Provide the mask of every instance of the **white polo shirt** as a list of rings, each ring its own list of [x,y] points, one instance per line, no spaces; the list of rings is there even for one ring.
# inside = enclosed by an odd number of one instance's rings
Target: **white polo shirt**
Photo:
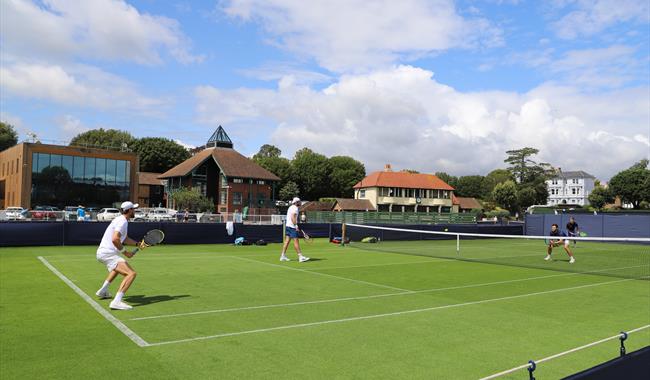
[[[98,254],[107,255],[119,255],[120,251],[115,246],[112,241],[115,230],[120,232],[120,239],[122,243],[123,243],[127,236],[128,226],[128,221],[124,215],[120,215],[113,220],[109,225],[106,230],[103,236],[99,247],[97,251]]]
[[[292,216],[295,215],[296,221],[299,219],[297,219],[299,211],[298,207],[295,204],[290,206],[287,212],[286,219],[286,227],[289,227],[297,229],[297,225],[293,223]]]

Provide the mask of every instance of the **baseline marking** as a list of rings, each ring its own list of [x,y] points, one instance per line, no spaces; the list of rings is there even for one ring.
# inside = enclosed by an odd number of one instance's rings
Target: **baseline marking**
[[[261,305],[232,308],[218,309],[172,314],[157,315],[144,317],[132,318],[129,320],[143,320],[168,318],[206,314],[220,313],[271,308],[285,307],[315,304],[340,302],[356,300],[360,300],[407,295],[470,288],[519,282],[558,277],[565,277],[584,274],[589,274],[607,271],[634,268],[639,266],[613,268],[605,270],[569,273],[531,277],[526,278],[482,283],[440,288],[436,288],[398,293],[387,293],[375,295],[350,297],[331,299],[295,302],[291,303]]]
[[[111,323],[120,331],[140,347],[146,347],[151,345],[143,339],[116,318],[90,297],[82,290],[41,256],[37,257],[43,264],[66,284],[71,288],[84,300],[89,304],[101,315]]]
[[[292,267],[269,263],[257,260],[249,259],[243,257],[239,257],[235,256],[234,258],[255,263],[260,264],[291,270],[317,275],[335,278],[353,282],[358,283],[379,287],[390,289],[403,292],[410,292],[413,290],[409,290],[376,283],[353,279],[350,278],[337,276],[329,274],[306,270]]]
[[[587,288],[610,284],[632,281],[636,279],[624,279],[579,286],[525,294],[519,295],[488,299],[455,304],[451,304],[433,307],[395,312],[371,315],[306,323],[251,330],[205,336],[152,343],[148,346],[156,346],[205,340],[233,336],[266,332],[299,328],[354,321],[373,319],[432,311],[475,305],[506,300],[510,300],[534,296]]]
[[[565,355],[571,353],[587,348],[591,347],[610,340],[618,338],[622,335],[618,334],[613,336],[578,347],[556,354],[542,359],[536,360],[535,363],[540,363],[554,359]],[[488,380],[496,378],[528,367],[529,363],[498,373],[479,379],[482,380]],[[629,331],[627,333],[632,333],[640,331],[650,327],[650,325],[646,325]]]

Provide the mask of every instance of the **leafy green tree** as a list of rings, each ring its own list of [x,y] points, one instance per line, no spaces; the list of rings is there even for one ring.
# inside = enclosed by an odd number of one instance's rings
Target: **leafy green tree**
[[[510,210],[514,210],[517,205],[517,189],[515,183],[512,181],[506,181],[506,182],[498,184],[494,188],[492,196],[496,203],[503,208]]]
[[[0,152],[16,145],[18,141],[18,135],[13,126],[9,124],[4,122],[0,122]]]
[[[545,180],[547,175],[550,174],[551,168],[550,164],[546,163],[538,163],[530,158],[530,157],[539,153],[538,149],[527,147],[516,150],[505,151],[508,157],[503,161],[511,165],[507,168],[516,179],[518,183],[527,183],[534,182],[537,178],[541,177]]]
[[[285,185],[281,188],[279,192],[279,196],[281,200],[291,200],[292,198],[300,195],[300,192],[297,184],[291,181],[287,181]]]
[[[453,187],[456,188],[456,187],[458,183],[458,177],[453,176],[445,172],[436,172],[435,175],[443,181]]]
[[[614,196],[619,196],[624,203],[631,203],[634,208],[639,208],[640,204],[647,197],[647,180],[650,175],[650,170],[647,169],[648,160],[642,160],[631,167],[616,174],[609,182],[609,188]]]
[[[164,138],[154,137],[146,137],[134,141],[131,146],[133,151],[137,153],[140,161],[140,171],[162,173],[184,161],[190,157],[189,152],[184,147],[172,140]]]
[[[281,178],[281,180],[277,185],[279,189],[282,189],[291,178],[291,161],[285,158],[281,157],[281,150],[273,145],[266,144],[261,147],[259,152],[252,157],[253,161],[267,170]]]
[[[497,184],[506,182],[506,181],[510,180],[514,182],[515,178],[509,170],[505,169],[495,169],[489,173],[484,177],[483,184],[483,193],[486,199],[491,200],[492,192],[494,188]]]
[[[537,198],[537,193],[534,187],[527,186],[522,188],[517,191],[517,205],[522,208],[525,208],[529,206],[534,204],[538,204],[536,200]]]
[[[134,143],[135,139],[129,132],[112,129],[105,129],[101,128],[84,132],[74,137],[68,145],[73,146],[105,147],[110,147],[120,149],[125,145],[130,148],[133,143]]]
[[[330,169],[329,160],[323,155],[314,152],[308,148],[304,148],[296,152],[292,164],[292,179],[298,186],[301,190],[301,193],[305,199],[313,200],[324,196],[328,196],[330,191],[329,179],[331,170]]]
[[[354,195],[353,186],[364,178],[366,174],[365,167],[362,163],[348,156],[334,156],[329,158],[330,178],[329,184],[330,188],[329,196],[337,197],[352,198]]]
[[[614,201],[614,197],[612,195],[610,190],[601,186],[596,186],[589,195],[588,199],[591,206],[599,210],[601,210],[605,205]]]
[[[457,184],[455,188],[455,195],[463,197],[484,198],[484,177],[479,175],[472,175],[468,176],[462,176],[458,178]]]
[[[183,188],[173,192],[171,196],[179,210],[185,209],[186,208],[194,212],[210,212],[214,211],[214,201],[210,198],[204,197],[197,189],[187,189]]]

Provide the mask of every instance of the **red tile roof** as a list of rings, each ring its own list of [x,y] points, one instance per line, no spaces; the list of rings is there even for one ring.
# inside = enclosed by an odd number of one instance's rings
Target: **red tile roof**
[[[380,171],[378,172],[373,172],[355,185],[354,188],[383,187],[394,187],[420,189],[454,190],[455,189],[436,176],[435,175],[427,174],[403,172],[392,172]]]
[[[207,148],[159,176],[158,178],[183,177],[189,174],[192,170],[211,157],[212,157],[225,175],[229,177],[236,177],[278,181],[281,179],[275,175],[233,149],[225,148]]]
[[[144,172],[139,172],[139,174],[138,181],[139,185],[158,185],[162,186],[163,185],[162,181],[157,177],[160,176],[160,173]]]

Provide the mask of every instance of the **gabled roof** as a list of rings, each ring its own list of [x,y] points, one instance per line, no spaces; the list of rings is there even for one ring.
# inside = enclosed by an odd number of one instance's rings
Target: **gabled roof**
[[[459,206],[460,209],[483,209],[483,206],[479,203],[477,199],[470,197],[454,197],[457,199]]]
[[[588,173],[581,170],[577,171],[561,171],[555,174],[554,178],[590,178],[594,179],[597,178]]]
[[[218,147],[233,148],[233,144],[231,140],[221,125],[219,125],[217,129],[210,138],[207,142],[206,147]]]
[[[264,180],[279,181],[280,178],[257,164],[253,161],[230,148],[207,148],[159,176],[158,178],[183,177],[187,175],[194,169],[210,158],[214,159],[222,172],[228,177],[234,177],[258,179]]]
[[[420,189],[453,190],[455,189],[436,176],[431,174],[414,173],[404,172],[395,172],[379,171],[372,173],[356,184],[353,188],[384,187],[394,187]]]
[[[365,199],[356,199],[340,198],[336,198],[336,203],[342,210],[347,211],[375,211],[375,207],[373,205],[369,200]]]
[[[161,186],[163,185],[162,181],[157,177],[161,175],[161,173],[143,172],[139,172],[138,175],[138,183],[141,185],[157,185]]]
[[[332,211],[333,208],[335,204],[335,202],[329,201],[331,202],[312,201],[308,202],[300,207],[300,211]]]

